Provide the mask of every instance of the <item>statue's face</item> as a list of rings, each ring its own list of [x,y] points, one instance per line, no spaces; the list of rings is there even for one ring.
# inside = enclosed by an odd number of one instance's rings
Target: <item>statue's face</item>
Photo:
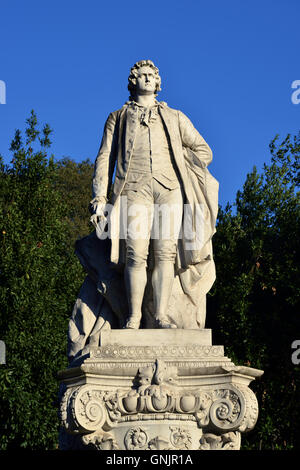
[[[142,66],[138,71],[138,76],[136,80],[136,93],[139,94],[154,94],[156,89],[156,82],[155,73],[154,71],[151,67],[147,66]]]

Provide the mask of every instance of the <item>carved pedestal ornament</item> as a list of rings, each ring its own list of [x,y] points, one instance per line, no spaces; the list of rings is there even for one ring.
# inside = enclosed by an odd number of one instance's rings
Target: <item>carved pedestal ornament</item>
[[[62,428],[79,439],[82,447],[94,448],[98,450],[120,449],[135,450],[166,449],[170,450],[211,449],[217,450],[240,449],[240,433],[251,430],[255,425],[258,415],[258,404],[255,396],[247,384],[256,376],[260,376],[260,371],[248,368],[240,368],[233,365],[206,368],[206,375],[185,376],[190,362],[183,358],[180,367],[174,365],[174,359],[168,362],[158,357],[139,368],[140,360],[136,359],[136,374],[130,379],[131,387],[122,386],[122,376],[116,376],[119,372],[112,363],[111,375],[119,379],[119,387],[108,385],[111,377],[104,368],[101,374],[88,366],[88,359],[79,370],[94,370],[92,376],[85,372],[78,373],[73,377],[67,376],[67,370],[63,374],[68,385],[61,401],[60,415]],[[72,386],[72,382],[82,381],[83,377],[88,383]],[[125,365],[119,362],[119,370]],[[107,382],[107,386],[103,385],[103,377]],[[186,371],[182,366],[186,360]],[[186,381],[194,383],[187,386]]]

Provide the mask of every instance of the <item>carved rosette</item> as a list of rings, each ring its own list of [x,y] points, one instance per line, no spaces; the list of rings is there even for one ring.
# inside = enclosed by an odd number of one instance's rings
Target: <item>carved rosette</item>
[[[219,389],[212,391],[212,404],[209,411],[210,422],[213,428],[221,432],[228,431],[232,431],[238,429],[244,418],[246,409],[245,406],[245,401],[243,395],[238,391],[240,390],[233,388]]]
[[[90,351],[90,356],[95,359],[135,359],[139,357],[152,359],[157,357],[192,358],[203,357],[224,358],[224,347],[216,345],[212,346],[195,344],[187,345],[180,345],[172,344],[174,345],[151,346],[125,346],[117,343],[103,346]]]
[[[182,450],[186,450],[191,449],[192,443],[192,438],[191,434],[188,430],[183,427],[179,426],[170,426],[171,435],[170,436],[170,441],[173,446],[174,449]]]
[[[129,429],[126,434],[124,440],[125,448],[128,450],[187,450],[192,448],[192,437],[189,430],[182,426],[169,426],[168,430],[166,435],[157,435],[151,439],[150,439],[147,431],[141,427],[134,427]]]
[[[103,403],[103,397],[104,393],[102,391],[83,387],[73,395],[71,405],[73,419],[79,429],[84,432],[89,431],[95,431],[102,428],[107,416],[106,409]]]
[[[76,433],[92,432],[101,429],[107,417],[107,412],[103,402],[103,398],[106,393],[86,384],[85,386],[79,387],[68,388],[62,398],[60,406],[60,419],[62,427],[66,429],[66,432],[78,434]]]
[[[147,447],[149,439],[147,433],[140,427],[136,427],[128,430],[125,436],[124,442],[125,444],[125,448],[128,450],[143,450]]]

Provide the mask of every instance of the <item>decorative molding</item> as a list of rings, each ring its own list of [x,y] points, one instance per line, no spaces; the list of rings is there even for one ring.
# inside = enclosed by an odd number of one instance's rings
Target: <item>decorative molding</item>
[[[114,436],[110,433],[104,432],[100,430],[100,431],[85,435],[82,436],[81,439],[84,446],[97,450],[118,450],[119,448],[115,440]]]
[[[253,391],[248,387],[244,385],[238,384],[237,383],[236,387],[244,397],[245,411],[243,419],[239,427],[240,432],[245,432],[249,431],[254,428],[258,418],[259,408],[258,404],[257,399]]]
[[[196,344],[188,345],[183,345],[181,346],[177,344],[172,345],[154,346],[126,346],[116,343],[109,345],[103,346],[96,349],[90,349],[90,357],[93,358],[133,359],[142,357],[145,358],[155,358],[160,357],[164,358],[169,357],[195,358],[204,357],[224,357],[224,350],[223,346],[205,346]]]
[[[192,437],[190,432],[186,429],[180,426],[169,426],[170,435],[168,439],[165,435],[158,435],[150,440],[147,433],[144,428],[138,427],[130,428],[127,432],[124,439],[124,445],[127,450],[186,450],[191,449],[192,443]]]
[[[99,363],[97,362],[89,362],[81,366],[81,370],[85,373],[100,373],[104,370],[110,370],[117,369],[115,370],[130,369],[137,369],[142,367],[151,366],[155,358],[151,361],[145,361],[137,360],[133,362],[124,362],[112,361]],[[217,367],[221,369],[227,368],[226,372],[227,374],[229,370],[234,372],[234,366],[229,367],[231,363],[230,364],[230,360],[224,361],[226,360],[220,361],[219,360],[213,361],[200,360],[198,361],[187,360],[185,361],[170,361],[172,366],[183,369],[198,368],[204,368]]]
[[[157,436],[153,438],[149,441],[148,448],[144,450],[174,450],[171,446],[169,440],[160,435],[157,435]]]
[[[137,449],[192,449],[195,442],[200,442],[200,449],[212,448],[221,450],[239,448],[240,432],[246,432],[254,427],[258,416],[258,407],[256,397],[246,384],[241,384],[236,377],[237,383],[213,383],[200,387],[181,387],[178,375],[178,368],[160,359],[156,359],[139,368],[136,376],[132,381],[132,386],[112,390],[96,384],[87,384],[66,388],[60,403],[60,418],[62,427],[69,434],[81,436],[82,445],[100,450],[123,448],[130,450]],[[168,424],[169,434],[149,435],[150,431],[155,432],[158,421],[163,428]],[[117,442],[114,432],[122,426],[124,444]],[[145,429],[138,424],[145,424]]]
[[[218,435],[210,433],[205,434],[201,437],[199,450],[239,450],[241,442],[241,437],[240,433],[235,431],[236,432],[229,432],[224,434]]]
[[[170,426],[171,435],[170,436],[170,441],[174,448],[180,450],[187,450],[191,449],[192,443],[192,437],[190,432],[186,429],[180,426]]]

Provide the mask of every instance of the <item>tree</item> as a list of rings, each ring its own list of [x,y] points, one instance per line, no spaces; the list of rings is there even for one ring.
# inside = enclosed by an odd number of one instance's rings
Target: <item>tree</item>
[[[57,400],[58,386],[56,375],[58,370],[66,367],[66,339],[68,319],[78,291],[84,277],[82,269],[73,252],[73,248],[70,243],[67,223],[68,209],[57,188],[58,183],[57,179],[58,165],[46,155],[50,145],[51,128],[46,125],[39,131],[36,114],[32,111],[27,123],[24,143],[20,131],[17,130],[10,149],[13,154],[11,165],[4,165],[2,157],[0,163],[0,237],[0,301],[1,305],[0,320],[1,339],[5,340],[7,348],[7,366],[0,369],[0,449],[27,447],[34,449],[50,449],[56,447],[58,438]]]
[[[91,189],[91,183],[93,175],[94,166],[89,159],[77,163],[73,160],[69,158],[65,158],[57,162],[56,188],[61,193],[67,208],[66,222],[69,228],[69,238],[71,246],[73,246],[76,239],[87,235],[93,228],[92,224],[89,221],[89,216],[88,209],[89,203],[92,198]]]
[[[261,408],[259,421],[255,429],[244,442],[246,448],[254,448],[258,445],[263,448],[294,448],[300,446],[299,411],[299,395],[300,379],[299,368],[291,362],[291,346],[299,331],[299,247],[298,238],[300,230],[299,173],[300,134],[293,138],[289,135],[279,144],[277,135],[270,145],[271,163],[264,165],[263,173],[259,174],[256,168],[248,175],[242,191],[237,192],[235,213],[230,205],[219,211],[217,230],[214,240],[217,280],[209,298],[209,310],[208,317],[213,329],[215,343],[225,343],[227,354],[238,363],[265,370],[264,376],[253,385]]]

